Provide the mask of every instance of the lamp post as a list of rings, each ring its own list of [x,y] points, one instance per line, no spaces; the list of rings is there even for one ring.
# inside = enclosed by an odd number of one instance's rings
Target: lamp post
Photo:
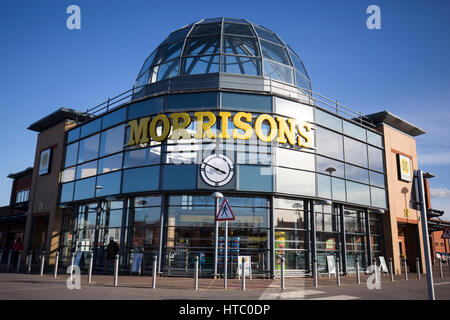
[[[218,274],[217,271],[218,251],[218,223],[216,219],[219,209],[219,199],[223,198],[223,194],[219,192],[214,192],[214,193],[210,195],[215,199],[215,207],[214,218],[214,247],[214,278],[217,278]]]
[[[329,198],[333,199],[333,195],[332,180],[332,173],[336,171],[337,170],[333,167],[328,167],[328,168],[324,170],[327,171],[329,173],[330,179],[330,189],[331,197]]]

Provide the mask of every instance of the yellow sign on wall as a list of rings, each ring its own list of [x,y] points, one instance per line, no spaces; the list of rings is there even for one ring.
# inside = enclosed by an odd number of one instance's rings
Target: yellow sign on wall
[[[398,167],[399,172],[399,176],[400,180],[409,182],[413,181],[412,180],[411,159],[409,157],[402,155],[398,154],[398,161],[399,169]]]
[[[141,144],[147,144],[151,140],[159,142],[167,139],[174,140],[195,138],[200,139],[208,138],[211,139],[235,139],[248,140],[255,134],[258,139],[265,142],[271,142],[276,139],[277,143],[296,145],[305,148],[313,148],[312,126],[305,121],[266,114],[261,114],[253,121],[253,115],[249,112],[238,112],[233,115],[229,112],[220,111],[217,118],[213,112],[207,111],[193,113],[197,124],[195,133],[190,133],[187,129],[192,120],[188,113],[172,113],[168,115],[160,114],[152,117],[145,117],[138,119],[129,121],[130,133],[127,145],[130,146]],[[219,121],[221,125],[220,132],[216,133],[212,128]],[[228,126],[229,120],[232,120],[235,128],[229,133]],[[268,133],[263,130],[263,124],[268,124]]]

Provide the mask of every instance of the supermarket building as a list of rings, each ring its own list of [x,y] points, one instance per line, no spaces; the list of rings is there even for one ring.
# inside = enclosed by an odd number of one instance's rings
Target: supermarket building
[[[95,268],[102,268],[109,238],[113,237],[120,247],[120,269],[129,270],[133,252],[143,252],[143,272],[152,270],[154,255],[158,258],[158,271],[167,275],[193,274],[193,257],[201,255],[201,276],[213,275],[214,261],[222,261],[215,255],[216,227],[220,238],[224,234],[224,223],[215,223],[216,199],[211,196],[214,192],[222,193],[231,206],[236,219],[229,222],[229,235],[233,246],[230,252],[230,272],[236,269],[237,256],[251,256],[253,275],[276,276],[280,269],[280,256],[285,256],[287,274],[294,276],[311,275],[313,259],[317,259],[319,272],[327,272],[326,256],[340,257],[342,273],[355,272],[357,257],[362,268],[366,268],[375,257],[393,258],[396,274],[401,270],[401,257],[405,257],[412,272],[418,257],[425,270],[423,240],[415,174],[418,167],[415,137],[425,133],[422,129],[386,111],[364,116],[312,91],[310,78],[299,56],[280,38],[270,30],[242,19],[216,18],[201,20],[173,32],[145,60],[133,89],[85,112],[62,108],[32,124],[29,129],[38,132],[24,240],[25,252],[45,248],[46,265],[52,265],[58,251],[61,263],[69,263],[71,253],[93,251]],[[427,212],[433,213],[427,192]]]

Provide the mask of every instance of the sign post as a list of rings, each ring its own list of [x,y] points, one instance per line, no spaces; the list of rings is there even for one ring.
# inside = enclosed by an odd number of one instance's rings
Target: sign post
[[[216,221],[225,221],[225,233],[224,254],[224,289],[227,289],[227,283],[228,253],[228,221],[231,220],[235,220],[235,217],[227,200],[228,199],[224,199],[216,217]]]

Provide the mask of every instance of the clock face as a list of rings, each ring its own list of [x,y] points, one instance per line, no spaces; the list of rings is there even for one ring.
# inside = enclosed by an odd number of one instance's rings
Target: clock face
[[[200,173],[204,181],[209,185],[218,187],[226,185],[233,178],[234,172],[234,166],[232,160],[226,156],[222,154],[214,154],[205,158],[202,163],[200,167]]]

